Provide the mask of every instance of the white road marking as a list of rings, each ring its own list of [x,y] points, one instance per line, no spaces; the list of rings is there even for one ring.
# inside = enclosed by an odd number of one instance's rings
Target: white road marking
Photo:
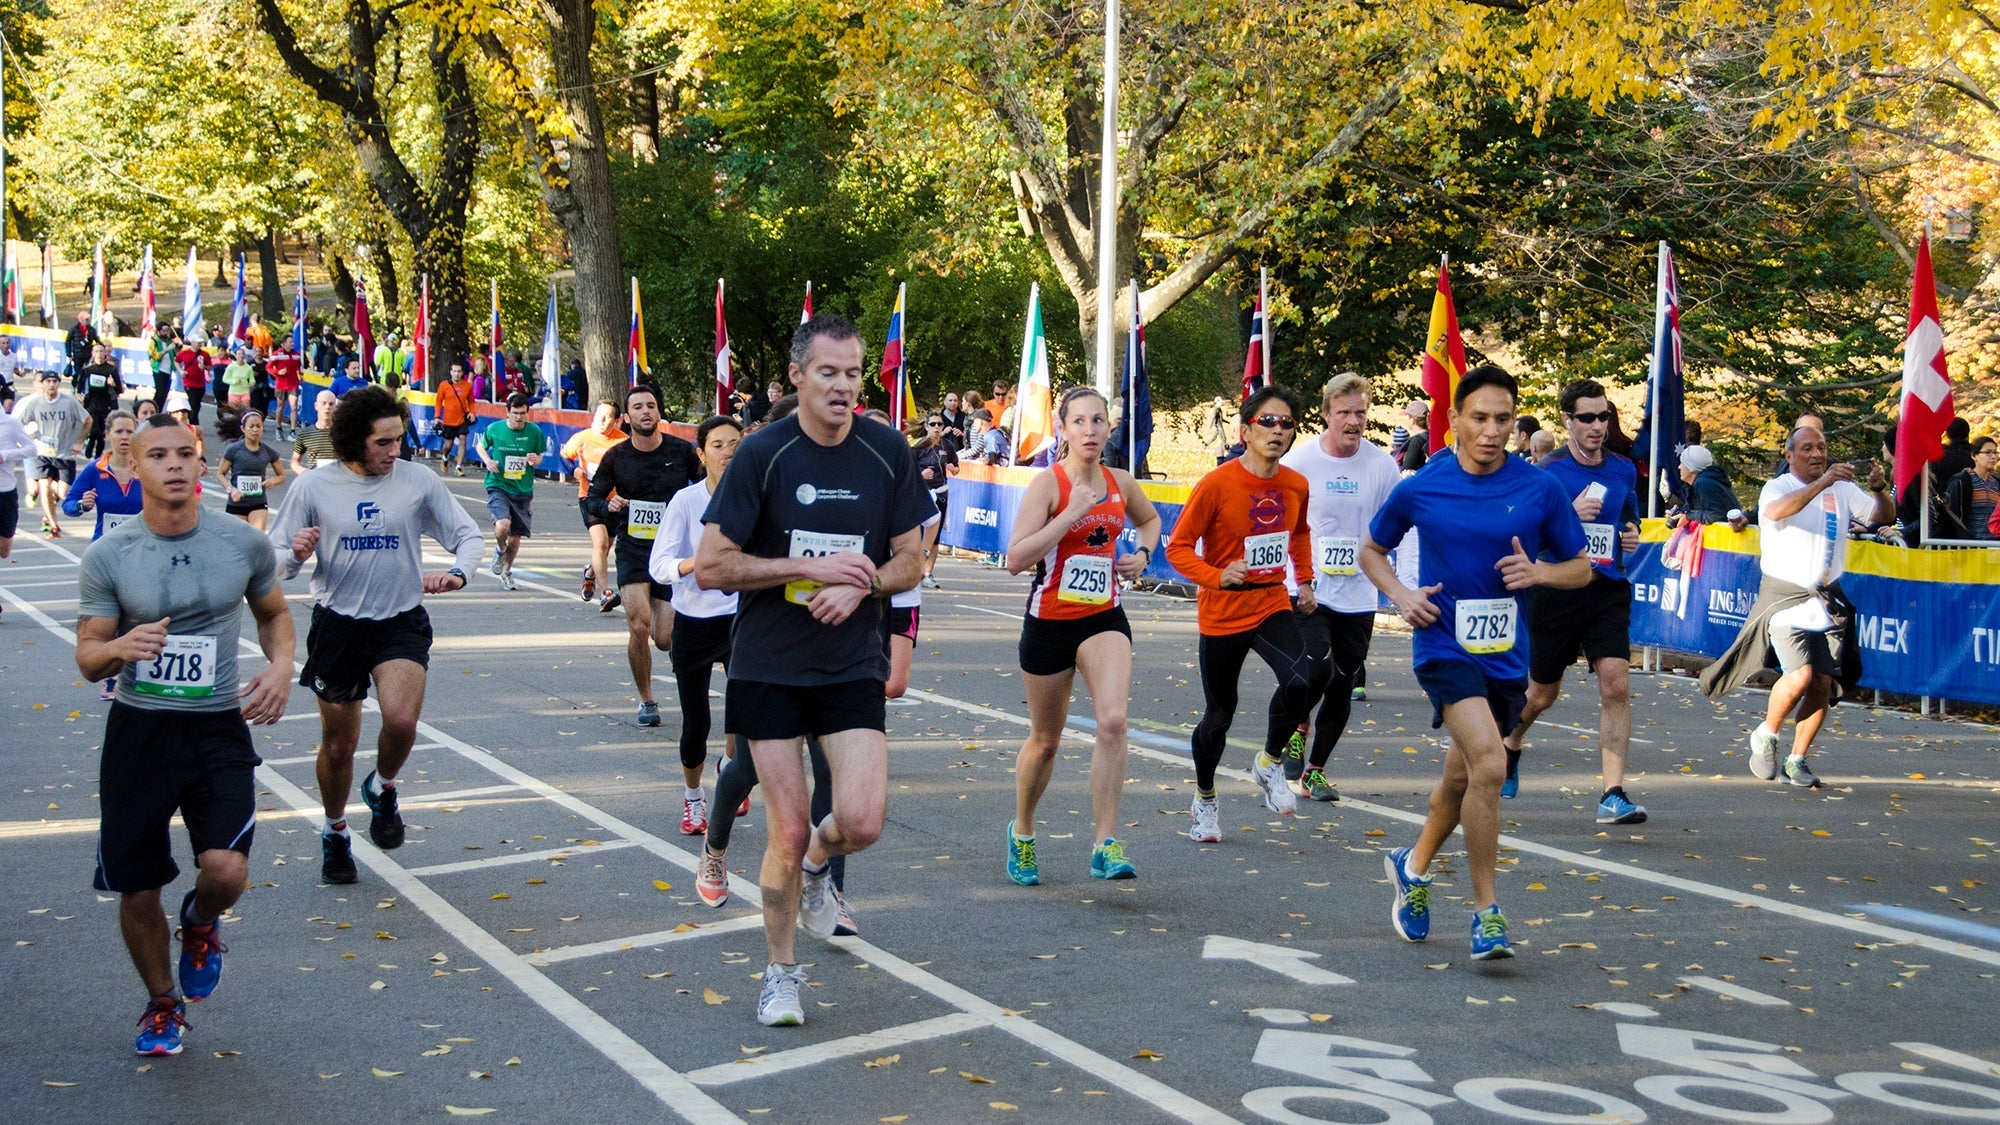
[[[1319,957],[1318,953],[1281,946],[1259,943],[1222,935],[1207,935],[1204,942],[1202,956],[1206,960],[1233,960],[1244,961],[1308,985],[1352,985],[1356,981],[1341,974],[1306,963]]]
[[[771,1054],[753,1056],[687,1073],[688,1079],[701,1086],[719,1086],[799,1069],[828,1061],[865,1055],[927,1040],[966,1033],[989,1026],[984,1019],[962,1013],[955,1014]]]
[[[633,840],[610,840],[591,847],[568,847],[532,852],[516,853],[408,869],[412,875],[423,877],[460,873],[507,865],[575,858],[585,855],[637,846]]]
[[[764,924],[761,913],[731,917],[719,922],[706,924],[690,924],[696,927],[685,930],[666,930],[573,946],[567,946],[522,955],[526,963],[538,967],[607,954],[751,930],[761,930]]]
[[[398,808],[429,808],[471,800],[475,798],[519,792],[522,787],[512,784],[502,784],[490,786],[437,793],[421,792],[398,787],[405,797]],[[499,802],[479,802],[483,804],[491,804]]]
[[[953,603],[954,607],[992,615],[1015,620],[1019,620],[1021,616],[1019,612],[1011,613],[991,610],[983,607],[965,605],[961,603]]]
[[[1730,999],[1742,1001],[1759,1007],[1793,1007],[1789,1001],[1739,985],[1709,977],[1696,975],[1685,975],[1678,978],[1680,983],[1707,991]]]

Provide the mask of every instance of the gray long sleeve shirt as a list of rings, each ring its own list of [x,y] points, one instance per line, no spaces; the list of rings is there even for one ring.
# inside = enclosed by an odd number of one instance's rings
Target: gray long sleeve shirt
[[[328,461],[299,477],[288,489],[268,532],[285,579],[295,577],[304,565],[291,554],[292,536],[308,527],[320,527],[312,589],[317,603],[345,617],[382,620],[416,607],[422,599],[422,538],[426,533],[454,554],[457,568],[468,573],[480,566],[484,545],[479,528],[435,473],[406,461],[397,461],[389,475],[374,478],[356,473],[339,461]]]

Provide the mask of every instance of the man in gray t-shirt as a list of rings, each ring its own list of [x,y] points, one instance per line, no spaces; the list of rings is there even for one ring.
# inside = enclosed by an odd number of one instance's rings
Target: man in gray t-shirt
[[[76,661],[86,680],[117,677],[118,689],[106,725],[100,772],[101,823],[94,886],[120,895],[120,928],[149,996],[135,1047],[140,1055],[179,1054],[185,1001],[176,996],[160,890],[180,873],[167,840],[170,820],[178,812],[183,818],[200,871],[179,908],[182,943],[177,982],[185,1000],[199,1000],[212,993],[220,977],[222,947],[216,938],[220,917],[243,892],[256,816],[253,770],[258,763],[246,722],[272,723],[282,716],[289,695],[295,632],[269,544],[253,526],[203,512],[196,493],[203,469],[193,432],[170,416],[156,416],[136,433],[130,450],[144,498],[144,512],[88,547],[82,559]],[[237,662],[242,607],[248,602],[268,666],[239,689]]]
[[[37,393],[26,397],[15,409],[15,416],[35,439],[35,456],[27,465],[32,489],[40,493],[44,515],[43,530],[55,537],[61,536],[55,508],[65,486],[74,479],[76,468],[74,458],[81,455],[83,441],[91,420],[78,399],[62,390],[60,378],[53,372],[43,372],[37,380]]]

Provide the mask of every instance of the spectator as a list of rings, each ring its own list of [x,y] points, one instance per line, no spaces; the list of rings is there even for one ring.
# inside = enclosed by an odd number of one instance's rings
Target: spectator
[[[1972,459],[1972,465],[1950,478],[1946,487],[1946,505],[1963,526],[1969,529],[1974,537],[1983,540],[1999,539],[1992,527],[1994,514],[2000,510],[2000,477],[1996,477],[1996,465],[2000,465],[2000,446],[1992,437],[1983,436],[1968,443]]]
[[[1612,403],[1609,407],[1612,418],[1610,429],[1605,440],[1604,448],[1611,453],[1630,458],[1633,454],[1634,440],[1623,431],[1618,415],[1618,408]]]
[[[1429,402],[1419,399],[1412,399],[1406,406],[1403,413],[1410,423],[1404,443],[1398,454],[1401,471],[1406,474],[1414,472],[1426,465],[1430,452],[1429,421]]]
[[[1964,417],[1954,417],[1948,424],[1946,432],[1947,442],[1941,456],[1933,465],[1938,480],[1948,482],[1973,467],[1974,450],[1970,441],[1970,424]]]
[[[765,389],[765,394],[761,397],[751,395],[744,405],[741,416],[746,428],[759,425],[769,416],[772,407],[782,395],[783,391],[779,383],[773,381]]]
[[[587,389],[587,380],[581,359],[573,359],[561,377],[563,402],[564,409],[581,410],[584,394]]]
[[[1547,428],[1538,428],[1529,435],[1527,458],[1530,462],[1538,466],[1545,464],[1554,454],[1556,442],[1554,432]]]
[[[949,392],[944,396],[942,409],[937,413],[943,424],[941,438],[942,443],[954,454],[966,447],[968,422],[967,411],[961,408],[960,396],[955,392]]]
[[[1542,428],[1538,419],[1531,415],[1522,415],[1515,421],[1513,447],[1515,452],[1531,459],[1532,436]]]
[[[1669,516],[1669,526],[1677,526],[1684,519],[1706,524],[1742,519],[1741,504],[1725,472],[1715,461],[1711,451],[1700,445],[1688,445],[1682,452],[1679,459],[1680,478],[1686,487],[1688,499],[1680,514]]]
[[[1924,532],[1921,521],[1923,506],[1924,480],[1916,478],[1903,487],[1896,503],[1896,522],[1900,529],[1903,542],[1912,547],[1921,546],[1926,539],[1970,539],[1972,533],[1959,520],[1947,503],[1945,490],[1938,472],[1938,464],[1934,462],[1924,468],[1930,482],[1930,526],[1928,536]],[[1893,422],[1884,430],[1882,459],[1883,465],[1893,465],[1897,428]]]
[[[80,380],[80,371],[91,362],[93,347],[101,341],[98,331],[92,326],[91,314],[87,311],[79,311],[75,325],[65,335],[64,352],[76,393],[82,395],[85,389]]]

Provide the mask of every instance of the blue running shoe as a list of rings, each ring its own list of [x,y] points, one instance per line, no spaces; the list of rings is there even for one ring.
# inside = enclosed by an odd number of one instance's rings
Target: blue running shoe
[[[1631,801],[1620,787],[1614,787],[1604,794],[1597,808],[1596,824],[1640,824],[1647,820],[1647,812],[1645,808]]]
[[[1500,790],[1500,796],[1504,799],[1516,798],[1519,789],[1518,770],[1522,752],[1518,750],[1505,749],[1507,764],[1506,775]]]
[[[187,909],[195,897],[195,891],[191,889],[183,900],[179,936],[182,942],[178,966],[178,981],[188,1002],[197,1002],[211,995],[218,984],[223,965],[222,955],[227,949],[219,940],[219,919],[207,926],[194,926],[186,923]]]
[[[1471,926],[1471,959],[1478,961],[1513,958],[1514,953],[1509,942],[1506,919],[1496,904],[1475,913]]]
[[[659,727],[662,723],[657,701],[642,701],[638,708],[636,722],[639,727]]]
[[[190,1026],[185,1017],[185,1005],[169,994],[152,998],[139,1023],[140,1030],[135,1043],[136,1054],[148,1056],[173,1056],[182,1052],[182,1031]]]
[[[1518,794],[1519,786],[1518,777],[1509,776],[1504,779],[1498,795],[1504,799],[1514,799]]]
[[[1014,883],[1024,886],[1034,886],[1040,883],[1035,839],[1031,837],[1024,839],[1016,835],[1014,828],[1015,822],[1010,821],[1007,830],[1008,853],[1006,865],[1008,875]]]
[[[1136,868],[1125,858],[1123,842],[1114,838],[1107,838],[1092,851],[1091,873],[1094,878],[1117,880],[1137,878]]]
[[[393,785],[385,785],[378,794],[371,791],[371,784],[378,784],[377,771],[370,771],[361,785],[361,797],[372,815],[368,830],[371,841],[379,848],[386,851],[398,848],[404,843],[405,826],[398,809],[398,793]]]
[[[1431,886],[1431,878],[1412,879],[1405,872],[1405,862],[1412,849],[1405,847],[1391,850],[1384,858],[1385,867],[1396,890],[1396,895],[1392,907],[1392,923],[1400,936],[1411,942],[1422,942],[1427,938],[1430,922],[1428,903]]]

